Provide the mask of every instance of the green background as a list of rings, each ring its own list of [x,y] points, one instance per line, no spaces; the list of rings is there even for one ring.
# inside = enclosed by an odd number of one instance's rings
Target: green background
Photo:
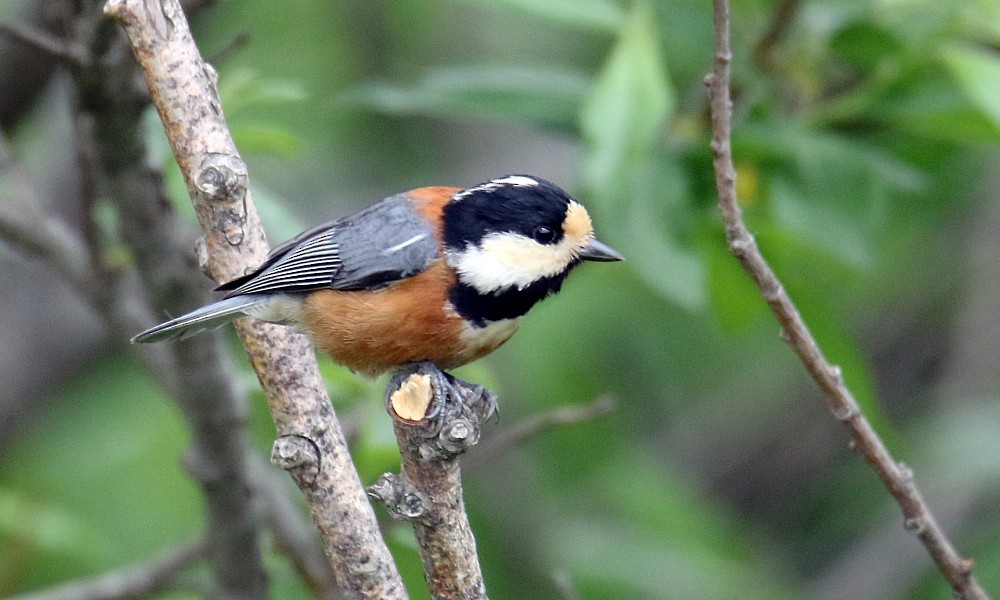
[[[558,296],[539,305],[509,344],[458,375],[487,384],[501,397],[501,417],[486,436],[558,407],[614,397],[613,414],[546,433],[497,456],[475,455],[465,475],[467,501],[491,598],[830,599],[944,599],[950,592],[872,472],[847,446],[847,437],[791,353],[760,296],[727,250],[716,205],[704,77],[712,62],[711,5],[706,1],[522,0],[268,1],[219,2],[192,23],[202,51],[219,68],[221,98],[274,244],[319,220],[341,216],[397,191],[427,185],[470,185],[510,173],[530,173],[559,183],[590,208],[599,237],[626,255],[627,263],[581,266]],[[753,55],[776,15],[773,1],[735,0],[733,8],[735,151],[739,193],[748,224],[817,337],[896,457],[912,467],[928,500],[986,588],[1000,594],[1000,407],[997,402],[1000,188],[1000,2],[985,0],[804,1],[772,50]],[[98,337],[97,350],[68,360],[4,430],[0,458],[0,595],[30,590],[149,557],[198,533],[202,521],[198,492],[180,464],[189,437],[177,410],[135,363],[125,340]],[[338,412],[359,431],[353,451],[365,483],[399,465],[388,419],[381,411],[382,386],[324,364]],[[9,144],[36,173],[66,134],[50,99],[10,132]],[[386,532],[414,598],[426,597],[412,534],[406,525],[388,523]],[[308,598],[286,560],[267,546],[273,598]],[[194,217],[153,117],[149,129],[179,210]],[[254,392],[251,417],[258,452],[267,456],[274,433],[260,392]],[[2,264],[37,264],[0,245]],[[250,389],[256,385],[235,342],[233,353]]]

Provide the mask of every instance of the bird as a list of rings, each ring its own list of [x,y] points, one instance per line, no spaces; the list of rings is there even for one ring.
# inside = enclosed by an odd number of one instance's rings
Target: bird
[[[536,303],[559,291],[570,272],[584,261],[609,262],[624,260],[618,251],[596,239],[590,215],[583,205],[555,184],[536,176],[507,175],[466,188],[440,186],[417,188],[384,199],[355,214],[314,227],[275,247],[258,268],[215,289],[226,294],[219,300],[144,331],[130,340],[136,344],[183,338],[244,316],[291,326],[309,335],[316,345],[338,363],[361,375],[374,377],[412,363],[429,362],[441,369],[452,369],[481,358],[504,344],[518,329],[523,318]]]

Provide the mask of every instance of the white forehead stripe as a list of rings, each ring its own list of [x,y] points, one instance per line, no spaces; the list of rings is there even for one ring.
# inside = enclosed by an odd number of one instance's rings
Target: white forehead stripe
[[[515,175],[505,177],[492,180],[457,193],[453,197],[456,201],[475,193],[488,192],[507,186],[528,187],[538,186],[539,182],[531,177]]]
[[[538,181],[530,177],[515,175],[514,175],[492,180],[489,184],[502,185],[506,184],[525,187],[526,186],[537,186],[539,185]]]

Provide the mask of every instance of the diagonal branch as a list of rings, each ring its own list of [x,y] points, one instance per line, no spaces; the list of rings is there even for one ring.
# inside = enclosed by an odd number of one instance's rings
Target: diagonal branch
[[[38,29],[25,25],[10,23],[0,22],[0,35],[4,35],[25,45],[45,53],[75,66],[86,66],[89,62],[89,56],[83,48],[73,43],[52,34],[42,29]]]
[[[586,405],[563,406],[527,419],[501,431],[476,447],[465,460],[465,467],[469,469],[478,466],[487,458],[492,459],[508,451],[512,448],[528,440],[544,433],[554,428],[587,422],[609,414],[616,409],[615,399],[610,396],[601,396]]]
[[[201,59],[178,0],[109,0],[104,11],[125,28],[185,180],[205,236],[204,269],[217,281],[232,280],[263,261],[268,248],[248,184],[246,168],[229,134],[215,85],[218,73]],[[403,598],[407,597],[397,570],[378,529],[375,515],[351,461],[344,437],[320,377],[308,339],[285,328],[254,321],[240,321],[236,326],[266,395],[278,433],[275,456],[287,466],[307,500],[340,584],[350,598]]]
[[[801,0],[780,0],[776,6],[771,22],[754,46],[751,54],[753,62],[762,72],[771,73],[775,72],[775,51],[779,43],[785,38],[794,22],[801,5]]]
[[[46,213],[26,171],[9,153],[2,134],[0,134],[0,178],[6,173],[10,181],[9,185],[0,186],[0,238],[46,261],[80,292],[90,295],[95,286],[91,275],[94,271],[85,243],[80,236],[55,216]]]
[[[203,539],[186,544],[148,562],[125,567],[119,570],[104,573],[94,578],[75,581],[40,592],[24,594],[7,599],[9,600],[122,600],[143,598],[168,587],[181,571],[204,556],[207,546]]]
[[[342,600],[343,596],[336,583],[335,574],[324,556],[315,529],[304,516],[300,507],[285,489],[284,480],[279,480],[279,473],[256,457],[251,463],[257,494],[262,504],[266,519],[273,534],[276,548],[287,557],[302,580],[318,600]]]
[[[116,26],[104,18],[96,1],[78,13],[73,22],[78,42],[100,58],[99,65],[73,70],[75,141],[81,173],[85,219],[89,220],[102,187],[118,210],[121,240],[131,253],[145,286],[172,311],[182,310],[203,299],[204,282],[188,259],[190,243],[176,226],[160,173],[148,165],[142,118],[150,102],[127,42]],[[165,380],[193,435],[184,459],[189,472],[199,485],[205,508],[208,547],[207,556],[212,574],[213,596],[220,598],[261,599],[267,596],[267,579],[259,542],[260,529],[247,466],[251,446],[244,422],[246,399],[234,384],[227,356],[216,338],[207,337],[168,347],[173,367]],[[103,267],[101,237],[93,224],[83,229],[94,263]],[[117,289],[121,274],[103,268],[96,271],[102,289]]]
[[[728,0],[713,0],[715,33],[715,55],[713,72],[706,78],[711,104],[713,135],[711,146],[713,152],[720,211],[725,224],[726,236],[730,249],[753,279],[781,325],[783,335],[823,393],[828,407],[836,418],[848,429],[853,447],[864,457],[901,508],[905,529],[918,537],[958,597],[967,600],[984,600],[988,597],[971,573],[973,561],[959,555],[939,525],[915,483],[912,471],[902,463],[897,463],[864,416],[844,380],[840,369],[828,362],[783,286],[762,255],[754,239],[744,224],[736,194],[736,174],[733,164],[731,141],[732,123],[732,105],[730,87],[730,65],[732,57],[730,45]]]

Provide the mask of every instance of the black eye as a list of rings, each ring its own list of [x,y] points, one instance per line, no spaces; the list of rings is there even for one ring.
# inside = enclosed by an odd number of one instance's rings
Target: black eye
[[[532,238],[537,242],[541,244],[549,244],[555,239],[555,231],[551,228],[547,226],[538,226],[532,233]]]

